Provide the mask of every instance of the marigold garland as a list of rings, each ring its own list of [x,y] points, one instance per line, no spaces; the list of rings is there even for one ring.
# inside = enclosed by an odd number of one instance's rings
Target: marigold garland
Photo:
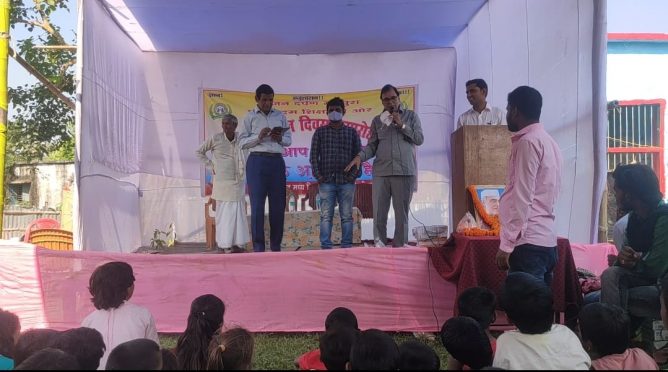
[[[475,185],[471,185],[466,188],[472,196],[473,203],[476,210],[483,221],[485,223],[491,228],[489,229],[482,229],[477,227],[473,228],[467,228],[463,230],[463,234],[467,236],[499,236],[500,232],[500,220],[498,215],[491,216],[487,214],[485,207],[479,199]]]

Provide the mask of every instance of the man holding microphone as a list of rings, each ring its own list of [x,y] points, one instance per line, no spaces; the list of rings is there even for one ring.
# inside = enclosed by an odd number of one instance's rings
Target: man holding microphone
[[[392,242],[392,247],[402,247],[408,242],[408,216],[410,203],[416,184],[417,167],[416,162],[416,146],[422,145],[424,138],[419,117],[414,111],[402,109],[399,91],[394,86],[387,84],[381,90],[380,96],[384,111],[373,119],[371,127],[371,135],[367,145],[350,163],[346,168],[346,172],[355,167],[360,168],[361,163],[374,157],[372,191],[373,197],[374,239],[378,247],[387,245],[387,218],[391,199],[395,215],[395,230]]]

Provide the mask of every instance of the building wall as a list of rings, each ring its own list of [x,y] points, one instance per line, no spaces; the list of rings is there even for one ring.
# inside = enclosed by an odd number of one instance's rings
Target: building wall
[[[607,101],[618,100],[659,99],[668,100],[668,73],[664,72],[668,64],[668,52],[664,54],[642,54],[642,49],[638,49],[635,54],[611,54],[616,47],[609,47],[607,62],[608,67],[607,84]],[[664,130],[663,135],[665,140],[667,134],[668,110],[666,110],[664,117]],[[664,160],[664,173],[668,175],[668,167]],[[664,158],[668,160],[668,151],[664,147]]]
[[[633,37],[634,41],[616,40],[609,40],[608,45],[607,68],[607,101],[619,100],[660,99],[668,100],[668,74],[665,69],[668,64],[668,39],[660,36],[668,33],[668,24],[665,20],[665,16],[668,12],[668,1],[662,0],[608,0],[608,33],[617,38],[626,33],[629,38]],[[668,120],[668,109],[664,118],[664,139],[666,134],[666,124]],[[664,159],[668,159],[668,151],[664,150]],[[664,163],[664,170],[668,169]]]
[[[74,163],[45,163],[34,165],[20,165],[16,166],[14,174],[15,176],[23,178],[31,175],[31,171],[34,167],[35,170],[31,180],[31,203],[34,208],[46,210],[51,209],[56,210],[60,210],[63,202],[63,190],[70,190],[74,177]]]

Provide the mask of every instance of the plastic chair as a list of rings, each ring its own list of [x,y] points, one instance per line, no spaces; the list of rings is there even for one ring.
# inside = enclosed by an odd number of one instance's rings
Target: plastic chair
[[[30,242],[32,230],[33,231],[40,229],[60,229],[61,226],[59,221],[51,218],[39,218],[34,220],[28,225],[24,234],[23,241],[26,242]]]
[[[30,239],[30,243],[46,248],[54,250],[58,250],[69,251],[73,250],[73,235],[71,231],[69,231],[58,229],[40,229],[31,231]]]

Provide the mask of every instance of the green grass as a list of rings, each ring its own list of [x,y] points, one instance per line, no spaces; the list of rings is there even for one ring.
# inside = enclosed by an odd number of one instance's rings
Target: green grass
[[[255,342],[255,350],[253,364],[253,370],[267,370],[271,369],[286,370],[296,369],[294,365],[294,360],[302,354],[318,347],[318,340],[321,333],[258,333],[254,334]],[[438,338],[431,340],[424,338],[419,339],[434,349],[441,359],[441,370],[446,369],[447,353],[441,344]],[[179,334],[160,334],[161,347],[166,348],[174,348]],[[412,333],[390,333],[398,344],[415,338]]]

